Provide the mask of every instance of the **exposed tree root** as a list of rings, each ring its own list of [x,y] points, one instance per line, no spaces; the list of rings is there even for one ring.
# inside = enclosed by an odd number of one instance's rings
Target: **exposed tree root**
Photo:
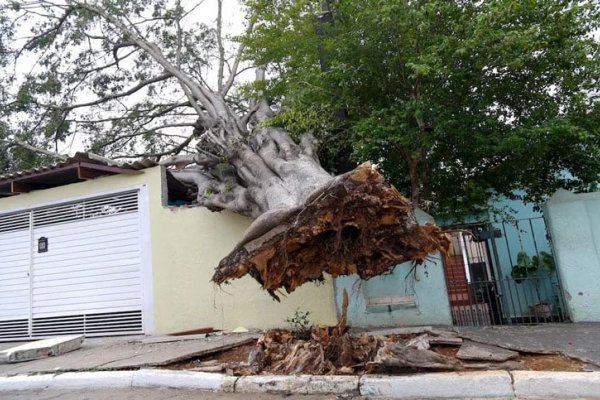
[[[354,336],[347,333],[343,317],[339,324],[333,327],[312,327],[308,335],[304,332],[281,329],[268,330],[258,341],[257,348],[250,358],[248,366],[234,370],[236,374],[256,374],[264,371],[277,374],[346,374],[409,370],[460,370],[464,367],[459,360],[437,353],[422,346],[422,342],[427,342],[427,334],[420,337],[376,336],[365,333],[360,336]],[[347,302],[343,308],[343,314],[346,314]]]
[[[437,251],[446,251],[449,246],[449,240],[438,227],[430,224],[420,226],[414,217],[412,204],[392,186],[385,182],[380,173],[367,162],[356,169],[333,180],[325,187],[311,195],[305,206],[290,214],[282,213],[282,219],[275,222],[269,221],[267,230],[252,225],[249,230],[260,234],[246,235],[246,239],[231,253],[221,261],[214,274],[213,281],[218,285],[249,274],[276,298],[275,291],[283,287],[289,294],[307,281],[322,281],[326,272],[334,277],[356,273],[363,279],[384,274],[401,262],[412,261],[417,265],[423,263],[427,256]]]

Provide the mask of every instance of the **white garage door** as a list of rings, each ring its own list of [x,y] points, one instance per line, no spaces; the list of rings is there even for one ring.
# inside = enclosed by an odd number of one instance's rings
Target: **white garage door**
[[[80,333],[90,336],[99,335],[143,332],[142,256],[138,191],[133,191],[35,209],[28,212],[0,217],[0,338],[39,337]]]

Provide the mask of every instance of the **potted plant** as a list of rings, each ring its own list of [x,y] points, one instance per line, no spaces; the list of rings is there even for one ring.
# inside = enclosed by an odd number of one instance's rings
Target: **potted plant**
[[[542,269],[552,274],[556,269],[554,258],[548,253],[543,251],[531,258],[525,251],[520,251],[517,256],[517,265],[514,265],[511,271],[511,276],[517,284],[529,277],[534,278],[533,282],[539,302],[531,306],[532,312],[537,318],[549,318],[552,314],[553,304],[547,301],[542,301],[539,290],[540,283],[538,274]]]

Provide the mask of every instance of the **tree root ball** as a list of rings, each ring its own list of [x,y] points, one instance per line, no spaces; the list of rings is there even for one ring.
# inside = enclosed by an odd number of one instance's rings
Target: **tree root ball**
[[[422,264],[429,255],[438,251],[446,252],[450,244],[449,238],[436,226],[431,224],[419,225],[414,215],[412,204],[392,186],[388,184],[373,165],[366,163],[353,170],[334,179],[325,187],[312,194],[303,207],[288,215],[259,236],[242,242],[218,265],[212,280],[219,285],[248,274],[258,281],[260,285],[276,298],[275,291],[282,288],[290,293],[306,282],[324,280],[324,272],[334,277],[357,273],[363,280],[384,274],[400,263],[411,261],[417,265]]]

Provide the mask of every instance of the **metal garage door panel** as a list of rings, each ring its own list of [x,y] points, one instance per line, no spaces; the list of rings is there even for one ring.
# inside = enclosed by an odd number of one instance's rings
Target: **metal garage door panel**
[[[89,336],[125,333],[143,333],[141,273],[142,269],[141,240],[138,207],[138,191],[121,193],[55,205],[24,212],[0,216],[0,340],[81,333]],[[38,252],[38,241],[42,236],[48,239],[48,252]]]
[[[34,333],[61,331],[78,331],[72,327],[80,323],[76,316],[86,319],[88,327],[102,330],[107,320],[113,317],[113,329],[123,329],[128,332],[141,330],[142,291],[141,282],[141,250],[138,213],[132,209],[132,202],[128,199],[125,211],[104,215],[96,215],[92,218],[64,221],[60,220],[54,225],[48,224],[50,212],[44,212],[44,225],[34,228],[34,240],[44,236],[48,241],[48,252],[34,252],[33,303]],[[100,315],[104,317],[94,323],[89,318]],[[101,203],[96,200],[94,208],[103,209]],[[119,205],[113,202],[110,206],[112,210]],[[58,218],[64,218],[64,212]],[[61,210],[68,209],[62,205]]]
[[[10,215],[0,216],[0,338],[12,338],[27,337],[30,313],[30,279],[29,275],[30,261],[31,237],[29,228],[30,220],[29,213],[19,213]]]

